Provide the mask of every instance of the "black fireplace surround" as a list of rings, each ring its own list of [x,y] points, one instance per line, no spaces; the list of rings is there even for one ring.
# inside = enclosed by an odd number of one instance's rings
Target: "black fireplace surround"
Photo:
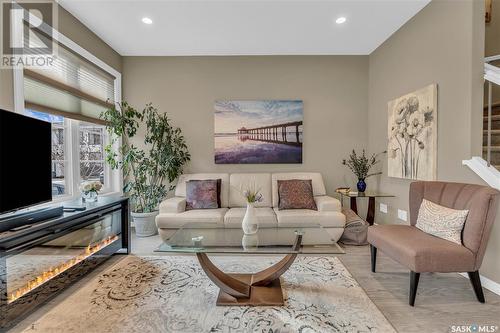
[[[130,253],[129,203],[127,198],[116,196],[103,196],[95,203],[82,204],[81,200],[60,204],[66,206],[85,206],[86,210],[69,213],[65,213],[61,216],[13,230],[3,230],[0,224],[0,332],[5,331],[37,307],[56,295],[64,288],[78,279],[115,253]]]

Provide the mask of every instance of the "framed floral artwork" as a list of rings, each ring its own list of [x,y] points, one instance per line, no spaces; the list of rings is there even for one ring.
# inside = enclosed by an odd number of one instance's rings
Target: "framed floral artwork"
[[[393,100],[388,103],[388,176],[393,177],[417,180],[435,180],[437,167],[437,84],[432,84],[421,89]]]

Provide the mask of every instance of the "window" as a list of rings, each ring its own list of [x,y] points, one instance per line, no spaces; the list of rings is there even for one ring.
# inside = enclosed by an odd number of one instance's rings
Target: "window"
[[[66,137],[67,129],[65,117],[40,112],[33,110],[26,110],[26,115],[52,123],[52,193],[53,197],[63,196],[69,194],[68,189],[69,188],[67,183],[68,177],[67,172]]]
[[[100,193],[121,191],[121,175],[119,171],[111,170],[105,162],[105,147],[109,142],[103,121],[99,117],[100,113],[121,100],[121,74],[89,52],[45,23],[35,27],[37,36],[51,39],[58,46],[54,48],[57,52],[53,58],[53,65],[44,68],[19,66],[13,69],[14,77],[14,97],[15,111],[29,115],[52,123],[52,162],[53,196],[55,200],[66,200],[70,197],[76,197],[80,195],[79,187],[83,181],[100,180],[104,186]],[[13,38],[19,42],[23,34],[14,34]],[[25,20],[32,15],[26,11]],[[18,27],[16,31],[21,31],[22,27]]]
[[[101,193],[109,192],[114,190],[113,183],[111,177],[112,171],[105,162],[105,147],[108,143],[107,134],[105,126],[97,124],[69,119],[60,116],[28,109],[24,112],[29,116],[52,123],[52,194],[54,199],[66,197],[79,194],[78,189],[79,185],[85,181],[100,181],[103,185]],[[72,144],[72,128],[77,129],[78,139]],[[71,169],[77,168],[76,177],[72,177]],[[78,156],[78,161],[71,161],[71,155]],[[67,154],[72,150],[74,152],[78,151],[78,154]]]
[[[79,127],[80,164],[80,177],[81,181],[99,181],[102,183],[104,188],[109,187],[107,176],[109,172],[105,163],[105,153],[104,149],[107,143],[106,130],[104,126],[85,122],[80,122]]]

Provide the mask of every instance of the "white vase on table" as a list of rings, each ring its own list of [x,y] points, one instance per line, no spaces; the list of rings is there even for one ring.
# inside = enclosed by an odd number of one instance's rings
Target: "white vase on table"
[[[258,235],[256,234],[251,235],[245,234],[242,238],[242,246],[244,250],[249,250],[258,248],[259,242]]]
[[[256,215],[255,208],[253,203],[247,203],[247,206],[245,215],[242,222],[242,227],[244,234],[248,235],[252,235],[258,232],[258,219]]]

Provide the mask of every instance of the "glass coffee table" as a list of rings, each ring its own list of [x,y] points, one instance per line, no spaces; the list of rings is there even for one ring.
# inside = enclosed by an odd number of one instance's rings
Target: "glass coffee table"
[[[255,235],[245,235],[241,229],[207,228],[207,224],[200,225],[190,224],[189,226],[179,229],[168,239],[163,242],[156,251],[160,252],[193,253],[197,256],[199,263],[206,274],[220,289],[216,305],[243,306],[247,305],[262,306],[284,305],[280,276],[287,271],[299,254],[324,254],[345,253],[336,243],[333,243],[327,231],[320,226],[312,226],[305,228],[260,228]],[[248,255],[262,254],[285,255],[279,262],[261,271],[252,274],[234,273],[226,273],[217,268],[209,258],[207,254],[225,254]],[[314,245],[303,245],[304,238],[309,241],[314,238]]]

